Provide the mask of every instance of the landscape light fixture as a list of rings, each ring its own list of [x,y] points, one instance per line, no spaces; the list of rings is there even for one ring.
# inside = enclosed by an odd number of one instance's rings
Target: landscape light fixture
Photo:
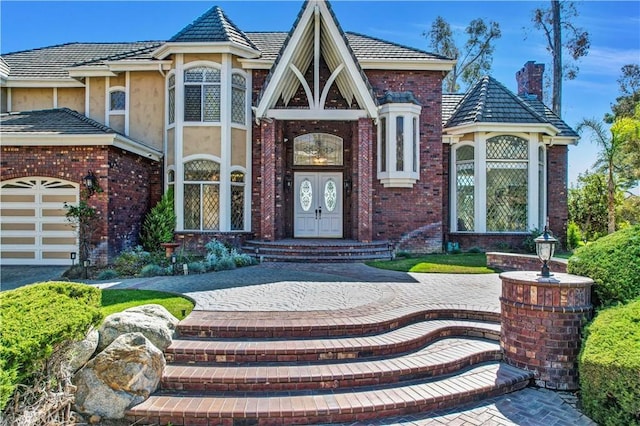
[[[542,262],[543,263],[541,271],[540,276],[544,278],[548,278],[552,275],[549,270],[548,263],[554,254],[555,246],[558,240],[553,237],[550,232],[546,224],[544,228],[543,234],[536,238],[534,241],[536,245],[536,251],[537,255]]]
[[[76,252],[70,252],[70,258],[72,261],[72,266],[76,265],[75,264],[76,256]]]

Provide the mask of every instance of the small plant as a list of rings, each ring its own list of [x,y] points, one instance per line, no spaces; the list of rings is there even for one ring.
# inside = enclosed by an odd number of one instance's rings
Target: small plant
[[[161,243],[173,242],[176,219],[174,208],[174,199],[173,188],[170,187],[165,193],[160,200],[145,217],[140,236],[141,243],[145,250],[151,252],[155,252],[161,250]]]
[[[134,276],[140,272],[143,267],[151,262],[152,257],[150,253],[145,251],[141,246],[138,246],[132,250],[126,251],[120,254],[114,261],[114,267],[119,276]]]
[[[97,210],[87,204],[86,200],[80,200],[79,204],[76,206],[64,203],[64,207],[67,211],[65,215],[67,220],[75,229],[78,235],[79,245],[79,257],[80,263],[85,260],[90,259],[91,251],[91,241],[98,224]]]
[[[253,265],[257,262],[253,257],[247,254],[243,253],[239,253],[235,248],[230,251],[230,255],[237,267],[249,266]]]
[[[112,279],[118,277],[118,272],[113,269],[105,269],[98,274],[97,279],[100,280],[107,280]]]
[[[147,265],[146,265],[141,269],[140,274],[143,277],[148,277],[161,276],[166,274],[166,269],[159,265],[153,264],[149,264]],[[167,268],[167,269],[172,270],[172,266],[171,266]]]
[[[582,235],[579,226],[574,222],[569,222],[567,230],[567,248],[570,250],[574,250],[580,246],[582,241]]]
[[[204,263],[202,262],[191,262],[187,264],[187,265],[189,273],[202,273],[206,272],[206,267]]]
[[[470,248],[467,251],[467,253],[473,253],[477,254],[480,253],[484,253],[484,251],[482,248],[475,246]]]
[[[535,254],[536,252],[536,248],[535,239],[541,235],[543,231],[537,228],[534,228],[530,230],[529,234],[524,240],[522,244],[523,248],[526,253]]]

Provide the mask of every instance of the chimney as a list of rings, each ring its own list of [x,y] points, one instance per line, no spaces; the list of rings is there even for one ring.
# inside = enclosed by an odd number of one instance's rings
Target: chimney
[[[543,64],[535,64],[534,61],[528,61],[521,70],[516,73],[516,78],[518,86],[518,95],[534,95],[538,100],[543,101],[543,76],[545,65]]]

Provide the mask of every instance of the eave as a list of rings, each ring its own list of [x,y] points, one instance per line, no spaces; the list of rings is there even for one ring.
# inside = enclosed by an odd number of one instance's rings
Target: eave
[[[118,134],[99,134],[95,135],[79,134],[66,134],[51,132],[6,133],[0,132],[0,146],[113,146],[155,161],[160,161],[163,156],[162,152]]]
[[[545,123],[488,123],[484,122],[482,123],[470,123],[452,127],[443,128],[443,134],[449,136],[461,135],[469,133],[483,132],[492,133],[496,132],[503,133],[540,133],[554,137],[560,132],[557,128],[551,124]]]
[[[400,60],[390,59],[386,60],[376,59],[359,59],[360,66],[364,69],[406,70],[427,71],[450,71],[455,66],[456,62],[455,60]]]
[[[259,58],[260,52],[254,49],[249,48],[230,42],[187,42],[175,43],[166,43],[161,46],[152,53],[153,57],[159,59],[164,59],[172,54],[183,53],[223,53],[232,54],[239,57],[252,59]]]
[[[84,87],[83,83],[72,78],[60,77],[55,78],[37,77],[14,77],[8,76],[6,82],[3,86],[14,88],[51,88],[55,87],[59,88],[70,87]]]
[[[159,71],[157,70],[167,71],[171,69],[172,61],[166,60],[122,60],[118,61],[107,61],[105,62],[109,69],[114,72],[133,71]]]

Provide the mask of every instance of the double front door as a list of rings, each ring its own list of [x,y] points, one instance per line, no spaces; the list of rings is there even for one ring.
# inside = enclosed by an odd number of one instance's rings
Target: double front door
[[[316,173],[298,172],[294,174],[294,196],[294,237],[305,238],[343,238],[343,215],[342,172],[322,172]]]

